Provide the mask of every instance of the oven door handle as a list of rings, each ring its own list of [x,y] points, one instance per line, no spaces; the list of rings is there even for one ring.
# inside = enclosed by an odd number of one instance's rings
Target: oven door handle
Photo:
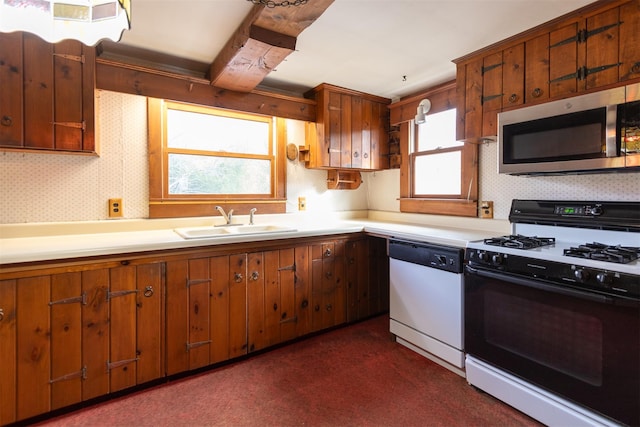
[[[613,304],[614,300],[610,297],[599,294],[591,293],[560,286],[545,283],[539,280],[530,279],[516,276],[505,273],[496,273],[491,271],[481,270],[465,265],[466,272],[470,274],[493,279],[518,285],[533,288],[540,290],[568,296],[580,298],[598,303]]]

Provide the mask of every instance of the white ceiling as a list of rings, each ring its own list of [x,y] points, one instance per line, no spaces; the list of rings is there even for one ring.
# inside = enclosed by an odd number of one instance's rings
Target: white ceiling
[[[455,78],[455,66],[451,61],[588,4],[594,0],[336,0],[319,19],[298,36],[296,50],[263,81],[262,87],[299,95],[321,83],[328,83],[389,98],[396,99]],[[207,63],[213,60],[253,6],[248,0],[132,0],[132,29],[124,33],[121,43],[144,48]]]

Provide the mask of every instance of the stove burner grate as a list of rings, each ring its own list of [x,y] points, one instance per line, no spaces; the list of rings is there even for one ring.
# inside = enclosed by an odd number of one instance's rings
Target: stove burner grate
[[[626,247],[618,245],[614,246],[594,242],[581,245],[577,247],[573,247],[564,250],[564,255],[569,256],[604,261],[616,263],[625,264],[638,259],[640,252],[640,247]]]
[[[486,239],[483,242],[488,245],[524,249],[530,249],[555,244],[555,238],[551,238],[532,236],[525,236],[517,234]]]

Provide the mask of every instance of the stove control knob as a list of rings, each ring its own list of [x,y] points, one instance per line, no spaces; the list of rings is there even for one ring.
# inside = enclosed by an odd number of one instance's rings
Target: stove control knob
[[[447,264],[447,260],[446,256],[442,255],[437,255],[436,257],[439,264],[440,265],[445,265]]]
[[[491,259],[493,264],[498,265],[502,264],[503,260],[503,259],[502,255],[498,254],[494,254]]]
[[[488,261],[489,257],[488,253],[484,252],[479,252],[478,257],[480,261]]]
[[[596,274],[596,279],[600,284],[605,285],[609,285],[613,282],[613,278],[611,275],[604,272],[603,272]]]
[[[590,274],[588,270],[582,269],[576,269],[574,273],[575,278],[579,281],[585,281],[589,279],[590,278]]]

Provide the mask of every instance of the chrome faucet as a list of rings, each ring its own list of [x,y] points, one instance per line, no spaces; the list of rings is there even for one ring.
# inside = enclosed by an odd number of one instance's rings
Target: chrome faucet
[[[215,209],[218,210],[225,220],[226,221],[226,225],[230,225],[231,223],[233,213],[233,209],[232,209],[227,213],[225,213],[224,209],[220,206],[215,206]]]
[[[250,215],[249,225],[254,225],[254,214],[257,210],[257,208],[251,208],[249,213]]]

